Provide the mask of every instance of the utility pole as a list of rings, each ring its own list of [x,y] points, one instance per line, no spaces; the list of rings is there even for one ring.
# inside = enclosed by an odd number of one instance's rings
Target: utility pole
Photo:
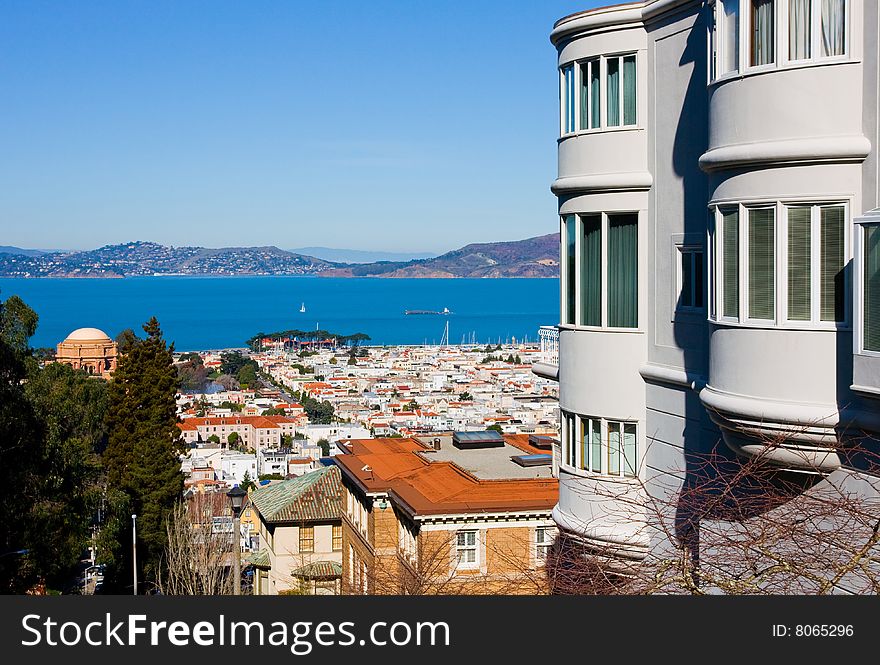
[[[133,595],[138,595],[137,580],[137,562],[136,539],[136,521],[137,515],[132,513],[132,542],[133,564],[132,562],[133,570]]]

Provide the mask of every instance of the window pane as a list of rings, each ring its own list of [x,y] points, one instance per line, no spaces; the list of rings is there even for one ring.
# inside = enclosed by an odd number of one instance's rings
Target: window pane
[[[581,251],[581,325],[601,326],[601,298],[602,282],[601,255],[601,214],[582,217],[584,233]]]
[[[694,306],[701,309],[704,305],[703,296],[703,251],[698,251],[693,253],[693,259],[694,271],[693,275],[694,285]]]
[[[722,0],[722,53],[721,74],[737,71],[739,67],[739,0]]]
[[[591,63],[590,76],[591,112],[591,128],[596,128],[600,127],[600,102],[601,98],[600,87],[600,64],[598,59]]]
[[[599,127],[598,114],[598,98],[599,94],[598,61],[590,61],[581,65],[580,118],[580,130]],[[591,99],[591,94],[595,97]]]
[[[573,65],[569,65],[563,68],[564,86],[562,99],[564,110],[564,132],[569,133],[575,131],[575,101],[574,78],[574,70]]]
[[[606,61],[607,73],[606,79],[607,113],[607,126],[620,126],[620,110],[619,106],[620,84],[620,58],[611,58]]]
[[[623,82],[624,110],[623,125],[636,125],[636,60],[635,55],[623,57]]]
[[[774,0],[752,0],[752,35],[751,64],[755,66],[769,64],[774,62]]]
[[[773,319],[775,312],[775,272],[774,209],[749,209],[748,261],[749,269],[748,279],[749,319]]]
[[[794,321],[804,321],[812,319],[811,310],[811,209],[808,205],[801,207],[792,207],[788,209],[788,319]]]
[[[593,472],[601,472],[601,423],[599,419],[592,419],[591,433],[592,447],[591,465]]]
[[[820,254],[821,258],[820,277],[820,320],[825,321],[843,321],[845,312],[844,303],[844,287],[845,283],[844,266],[844,206],[834,206],[821,208],[821,247]]]
[[[681,250],[679,251],[681,267],[681,290],[679,298],[679,307],[693,307],[693,298],[692,294],[693,286],[693,253],[687,251]]]
[[[880,352],[880,226],[865,226],[864,237],[864,309],[864,349]]]
[[[608,261],[608,325],[612,327],[638,328],[638,214],[628,214],[609,215]]]
[[[637,450],[636,427],[634,423],[624,424],[623,441],[624,469],[624,475],[632,477],[636,476],[637,462]]]
[[[845,0],[821,0],[821,36],[822,56],[844,55],[845,51]]]
[[[722,211],[722,250],[723,254],[722,267],[723,306],[722,315],[728,317],[739,318],[739,255],[738,210]]]
[[[609,444],[608,453],[608,474],[613,475],[620,475],[620,465],[621,423],[617,422],[608,422],[608,440]]]
[[[811,0],[789,0],[789,60],[796,60],[810,58],[811,32]]]
[[[567,215],[564,221],[565,232],[563,249],[564,255],[564,266],[565,270],[564,293],[563,323],[574,323],[575,313],[576,283],[576,258],[575,254],[576,242],[576,217],[572,215]]]
[[[585,469],[589,469],[589,420],[580,418],[580,435],[581,459],[579,468]]]

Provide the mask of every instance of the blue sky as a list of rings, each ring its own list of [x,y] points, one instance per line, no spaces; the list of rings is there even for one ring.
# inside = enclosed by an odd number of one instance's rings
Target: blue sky
[[[0,88],[3,92],[0,141],[0,245],[79,249],[138,239],[177,245],[274,245],[286,248],[310,245],[396,251],[444,251],[469,243],[523,238],[556,231],[556,204],[548,188],[555,176],[558,123],[555,51],[547,38],[556,18],[608,2],[592,0],[505,0],[285,2],[211,0],[72,2],[5,0],[0,5]]]

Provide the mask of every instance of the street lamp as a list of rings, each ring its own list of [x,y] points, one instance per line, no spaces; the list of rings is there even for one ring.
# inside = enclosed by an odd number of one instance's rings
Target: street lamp
[[[234,595],[240,595],[241,591],[240,533],[240,516],[244,498],[248,494],[237,483],[227,494],[231,502],[233,514],[233,532],[234,554],[235,567],[234,574]]]
[[[133,559],[132,563],[133,573],[133,595],[137,595],[138,591],[137,586],[137,561],[136,538],[136,521],[137,515],[135,514],[131,514],[132,522],[132,553]]]

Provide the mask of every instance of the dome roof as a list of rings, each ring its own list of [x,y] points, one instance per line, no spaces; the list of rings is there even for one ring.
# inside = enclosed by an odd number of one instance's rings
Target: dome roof
[[[96,328],[80,328],[69,334],[65,341],[109,341],[110,339],[108,335],[101,330]]]

